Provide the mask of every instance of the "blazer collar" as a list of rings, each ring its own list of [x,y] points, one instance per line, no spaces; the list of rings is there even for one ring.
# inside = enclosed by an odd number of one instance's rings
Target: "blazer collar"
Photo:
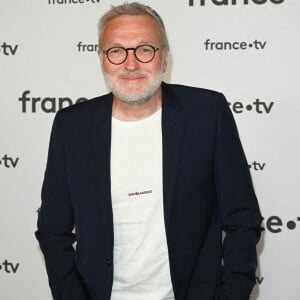
[[[179,159],[182,145],[182,141],[184,130],[184,124],[183,107],[179,98],[175,94],[173,86],[162,82],[162,116],[163,172],[163,188],[164,216],[165,226],[167,235],[168,235],[172,205],[175,194],[175,189]],[[94,126],[92,126],[92,133],[93,153],[96,173],[95,182],[98,195],[101,202],[100,206],[110,213],[102,214],[107,220],[107,225],[110,230],[113,230],[112,223],[112,215],[110,169],[111,132],[112,105],[113,99],[112,94],[108,94],[99,99],[97,105],[93,118]]]
[[[163,151],[163,187],[164,209],[164,215],[167,237],[169,232],[170,219],[173,201],[175,196],[175,192],[177,173],[183,138],[184,128],[184,120],[183,107],[179,98],[175,94],[173,86],[163,83],[162,86],[162,129]]]
[[[94,110],[91,114],[91,118],[92,124],[90,133],[92,148],[91,156],[93,156],[94,168],[94,178],[90,178],[94,185],[95,195],[100,218],[102,218],[108,233],[108,237],[111,238],[111,245],[113,245],[113,219],[111,197],[110,163],[111,135],[111,127],[112,105],[113,95],[110,93],[95,100]]]

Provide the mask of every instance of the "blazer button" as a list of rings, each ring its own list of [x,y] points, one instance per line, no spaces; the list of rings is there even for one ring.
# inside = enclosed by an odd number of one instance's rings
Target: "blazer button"
[[[106,263],[109,267],[111,264],[111,260],[108,258],[107,257]]]

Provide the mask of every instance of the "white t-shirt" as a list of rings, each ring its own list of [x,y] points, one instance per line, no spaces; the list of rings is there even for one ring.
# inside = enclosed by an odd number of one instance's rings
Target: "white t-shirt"
[[[174,295],[171,280],[163,210],[162,163],[162,143],[161,120],[161,109],[159,111],[147,118],[139,121],[125,122],[112,118],[111,164],[111,184],[114,230],[114,273],[111,300],[174,300]]]

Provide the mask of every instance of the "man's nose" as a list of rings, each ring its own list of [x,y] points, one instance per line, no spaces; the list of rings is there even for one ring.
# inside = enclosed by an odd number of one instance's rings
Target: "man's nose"
[[[124,63],[125,68],[128,70],[134,70],[138,69],[140,65],[138,60],[136,58],[133,50],[128,50],[128,54],[127,58]]]

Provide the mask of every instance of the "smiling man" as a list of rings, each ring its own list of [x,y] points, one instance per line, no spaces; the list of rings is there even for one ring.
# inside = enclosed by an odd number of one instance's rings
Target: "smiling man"
[[[103,72],[107,85],[111,90],[114,96],[113,109],[113,115],[118,119],[126,121],[132,121],[144,119],[160,109],[162,100],[161,91],[161,83],[163,78],[163,74],[166,70],[168,55],[168,44],[166,36],[161,37],[160,27],[159,23],[150,15],[123,15],[114,17],[109,20],[110,16],[104,16],[100,23],[99,54]]]
[[[105,80],[111,93],[59,111],[55,118],[52,130],[46,171],[42,191],[42,202],[36,234],[45,257],[50,286],[54,299],[79,300],[248,300],[255,281],[255,270],[257,265],[256,244],[260,235],[261,217],[251,181],[248,166],[231,112],[223,95],[215,91],[163,83],[162,79],[167,67],[169,47],[164,25],[160,17],[152,8],[135,2],[112,7],[99,21],[99,56]],[[227,235],[222,243],[222,231]]]

